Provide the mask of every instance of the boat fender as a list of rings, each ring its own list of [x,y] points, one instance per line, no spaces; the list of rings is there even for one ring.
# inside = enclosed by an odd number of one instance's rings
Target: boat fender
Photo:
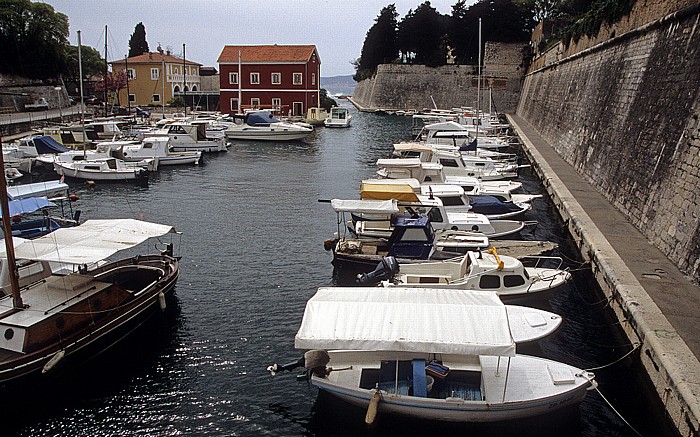
[[[158,299],[161,310],[163,310],[163,312],[166,308],[166,299],[164,294],[162,291],[158,293]]]
[[[381,399],[381,395],[379,390],[375,389],[369,403],[365,419],[365,423],[370,426],[374,424],[377,415],[378,409],[378,405]]]
[[[399,271],[399,265],[394,256],[388,256],[383,258],[372,272],[358,274],[356,282],[361,285],[371,285],[376,284],[382,281],[389,280],[395,276]]]
[[[42,373],[46,373],[52,370],[61,360],[65,355],[65,350],[61,350],[54,354],[53,356],[44,366],[42,370]]]

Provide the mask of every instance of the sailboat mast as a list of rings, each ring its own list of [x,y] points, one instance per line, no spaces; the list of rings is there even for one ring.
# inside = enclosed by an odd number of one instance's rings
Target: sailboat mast
[[[479,36],[478,41],[478,70],[477,93],[477,102],[476,121],[477,119],[476,128],[476,136],[477,148],[478,144],[480,117],[480,109],[481,71],[481,18],[479,18],[478,25]]]
[[[107,25],[105,25],[105,43],[104,47],[105,53],[105,63],[104,68],[105,66],[104,73],[105,71],[104,78],[104,88],[103,92],[104,96],[104,101],[105,117],[107,114],[107,77],[108,73],[107,50],[107,36],[108,34],[107,29]]]
[[[241,112],[241,107],[242,91],[241,87],[242,75],[241,77],[242,71],[241,51],[239,48],[238,55],[238,75],[237,79],[238,85],[238,98],[237,113],[240,114]]]
[[[78,41],[78,55],[79,69],[80,91],[80,97],[81,101],[80,112],[80,117],[82,133],[82,137],[83,149],[85,149],[86,135],[85,131],[84,116],[84,101],[83,78],[82,64],[81,53],[81,31],[79,30],[77,31]]]
[[[12,236],[6,180],[4,171],[0,171],[0,209],[2,213],[2,223],[6,252],[7,266],[9,273],[11,289],[13,297],[13,307],[16,309],[23,309],[24,305],[21,296],[19,287],[18,274]],[[5,169],[3,154],[0,152],[0,168]]]
[[[183,106],[185,118],[187,115],[186,92],[186,57],[185,50],[186,48],[184,42],[183,45],[183,97]]]

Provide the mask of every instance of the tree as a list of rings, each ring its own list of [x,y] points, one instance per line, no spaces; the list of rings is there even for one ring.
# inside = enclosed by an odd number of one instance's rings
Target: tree
[[[414,63],[431,66],[437,66],[446,64],[446,40],[447,26],[446,17],[438,13],[436,9],[432,7],[430,1],[426,1],[414,11],[410,11],[398,26],[399,48],[406,58],[413,58]]]
[[[375,20],[375,24],[368,30],[359,60],[355,80],[358,81],[370,76],[375,72],[378,65],[384,63],[390,63],[398,58],[398,50],[396,42],[397,34],[397,19],[398,15],[394,4],[390,4],[382,9],[379,15]]]
[[[0,62],[0,72],[19,75],[36,79],[43,79],[55,77],[65,69],[65,50],[68,44],[69,29],[67,16],[54,10],[52,6],[44,3],[33,3],[29,0],[3,0],[0,4]]]
[[[128,56],[131,57],[137,56],[149,52],[149,48],[148,44],[146,40],[146,34],[145,27],[141,21],[135,27],[134,33],[131,36],[129,43],[129,51]]]
[[[102,76],[101,80],[95,84],[95,90],[101,92],[107,91],[115,93],[117,98],[117,104],[120,104],[119,99],[119,91],[125,88],[127,83],[127,78],[125,70],[121,70],[116,72],[110,72]]]
[[[64,79],[67,88],[72,95],[79,95],[79,89],[80,73],[78,55],[78,46],[67,46],[66,53]],[[80,51],[83,74],[83,79],[87,80],[92,77],[102,76],[104,72],[105,61],[101,56],[98,50],[88,46],[82,46]]]

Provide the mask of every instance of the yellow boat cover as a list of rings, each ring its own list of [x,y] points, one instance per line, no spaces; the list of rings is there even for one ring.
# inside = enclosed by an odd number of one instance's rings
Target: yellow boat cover
[[[360,188],[360,198],[364,200],[387,200],[394,199],[403,202],[418,202],[419,200],[412,186],[408,184],[404,183],[391,184],[387,183],[373,183],[362,181]]]

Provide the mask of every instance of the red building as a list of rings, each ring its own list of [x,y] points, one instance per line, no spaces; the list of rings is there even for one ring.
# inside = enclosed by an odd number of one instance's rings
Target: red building
[[[279,45],[233,46],[227,45],[223,49],[218,59],[220,75],[220,112],[225,113],[241,113],[246,109],[273,109],[278,115],[305,115],[308,108],[319,106],[320,96],[320,61],[315,45]]]

